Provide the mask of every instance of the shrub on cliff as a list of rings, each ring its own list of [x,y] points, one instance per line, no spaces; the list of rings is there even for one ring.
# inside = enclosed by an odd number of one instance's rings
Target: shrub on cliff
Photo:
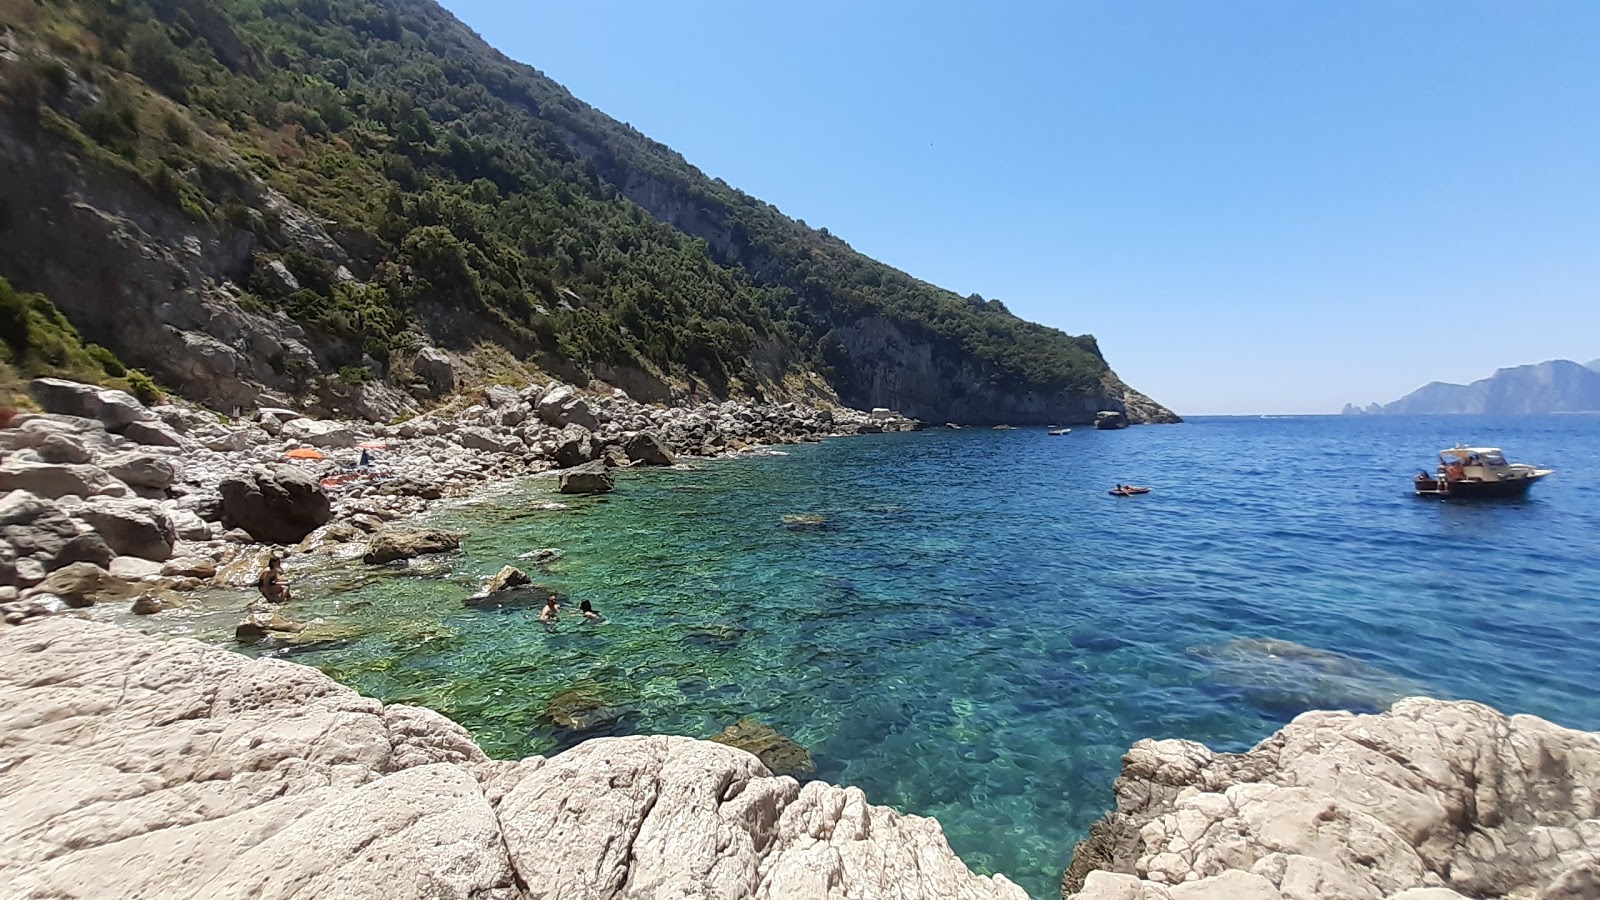
[[[0,403],[27,403],[26,381],[35,377],[50,376],[92,383],[108,383],[111,379],[124,378],[129,385],[137,379],[148,384],[150,396],[160,396],[155,384],[145,373],[127,369],[109,350],[94,344],[85,345],[76,329],[43,294],[17,292],[5,278],[0,277]]]

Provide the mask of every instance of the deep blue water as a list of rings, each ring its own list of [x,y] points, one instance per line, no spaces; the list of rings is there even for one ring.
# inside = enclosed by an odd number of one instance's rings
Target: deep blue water
[[[1109,804],[1121,754],[1139,737],[1182,737],[1242,750],[1310,707],[1375,710],[1408,693],[1470,698],[1582,728],[1600,727],[1600,418],[1203,418],[1178,426],[1047,436],[1042,429],[866,436],[786,449],[790,455],[707,463],[698,471],[628,472],[608,498],[557,498],[548,479],[532,479],[511,495],[441,513],[437,520],[472,531],[464,552],[416,575],[305,584],[309,610],[381,624],[377,632],[348,646],[299,656],[376,697],[427,704],[461,720],[496,755],[550,752],[571,739],[540,719],[551,697],[574,686],[599,695],[611,709],[603,731],[710,734],[749,714],[809,746],[822,779],[862,787],[873,802],[940,818],[954,848],[978,869],[1004,872],[1039,897],[1052,896],[1074,843]],[[1456,441],[1503,446],[1511,458],[1558,469],[1526,502],[1460,506],[1411,497],[1408,476]],[[565,552],[540,581],[597,603],[610,622],[545,631],[532,609],[488,613],[462,607],[481,577],[537,546]],[[1117,481],[1153,485],[1151,495],[1118,500],[1105,493]],[[820,527],[783,518],[820,515]]]

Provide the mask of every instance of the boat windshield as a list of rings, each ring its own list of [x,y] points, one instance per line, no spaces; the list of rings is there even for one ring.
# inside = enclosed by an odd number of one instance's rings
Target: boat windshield
[[[1439,454],[1441,462],[1446,466],[1458,464],[1466,466],[1506,467],[1508,463],[1499,449],[1487,448],[1458,448],[1443,451]]]

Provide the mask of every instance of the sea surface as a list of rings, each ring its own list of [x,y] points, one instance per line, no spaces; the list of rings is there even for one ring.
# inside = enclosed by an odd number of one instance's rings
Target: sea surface
[[[976,870],[1005,873],[1039,898],[1053,897],[1074,844],[1110,804],[1121,755],[1139,737],[1183,737],[1226,750],[1245,750],[1304,710],[1332,707],[1374,712],[1406,694],[1473,699],[1590,730],[1600,725],[1600,416],[1521,418],[1214,418],[1117,432],[972,429],[846,438],[682,470],[624,472],[612,496],[561,498],[549,478],[530,478],[502,494],[445,509],[430,521],[470,532],[462,553],[371,571],[356,563],[290,570],[303,597],[288,614],[359,625],[365,636],[299,649],[293,657],[381,699],[427,705],[461,722],[497,757],[552,753],[594,734],[661,733],[707,736],[746,716],[765,722],[810,748],[820,779],[862,788],[872,802],[940,819],[953,847]],[[1458,441],[1504,447],[1509,457],[1558,469],[1524,501],[1472,505],[1415,499],[1408,477]],[[589,598],[608,621],[583,625],[570,612],[553,631],[539,624],[537,596],[506,609],[472,609],[463,602],[508,562],[575,601]],[[546,705],[572,689],[602,708],[576,733],[551,723]],[[1124,500],[1106,493],[1118,481],[1150,485],[1154,493]],[[519,556],[541,547],[562,556],[544,570]]]

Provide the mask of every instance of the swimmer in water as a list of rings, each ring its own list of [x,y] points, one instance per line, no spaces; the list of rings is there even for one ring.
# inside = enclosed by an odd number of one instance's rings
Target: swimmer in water
[[[547,599],[546,603],[540,614],[540,620],[548,625],[552,625],[558,620],[560,609],[557,596],[556,594],[550,594]]]
[[[584,619],[591,622],[605,622],[604,617],[595,610],[588,599],[581,601],[580,608],[581,613]]]

